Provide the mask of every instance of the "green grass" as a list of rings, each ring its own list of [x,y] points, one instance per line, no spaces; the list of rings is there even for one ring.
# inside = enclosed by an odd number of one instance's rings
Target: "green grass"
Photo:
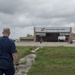
[[[21,46],[17,46],[18,58],[20,59],[26,56],[26,55],[31,53],[31,50],[35,49],[37,47],[25,46],[27,47]]]
[[[29,72],[28,75],[75,75],[75,47],[45,47],[41,49],[39,49],[39,51],[37,53],[36,63],[32,65],[32,67]]]

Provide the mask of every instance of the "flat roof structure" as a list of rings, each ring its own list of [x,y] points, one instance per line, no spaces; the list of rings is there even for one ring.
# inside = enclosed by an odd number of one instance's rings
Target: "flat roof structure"
[[[26,37],[20,37],[20,41],[34,41],[34,36],[28,36]]]
[[[34,41],[40,41],[41,37],[44,42],[49,42],[58,41],[58,37],[61,36],[65,36],[66,37],[65,41],[67,41],[69,37],[72,37],[72,28],[70,27],[34,27]]]

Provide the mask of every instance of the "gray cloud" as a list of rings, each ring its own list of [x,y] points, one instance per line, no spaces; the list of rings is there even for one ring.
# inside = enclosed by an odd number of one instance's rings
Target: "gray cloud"
[[[12,34],[11,35],[12,38],[17,38],[21,36],[26,36],[28,33],[33,34],[33,27],[36,26],[36,27],[39,26],[54,26],[52,27],[57,26],[70,26],[70,24],[73,28],[73,32],[75,32],[74,27],[75,27],[74,23],[75,25],[75,1],[73,0],[0,0],[0,34],[1,36],[1,32],[4,27],[10,27],[11,29]]]

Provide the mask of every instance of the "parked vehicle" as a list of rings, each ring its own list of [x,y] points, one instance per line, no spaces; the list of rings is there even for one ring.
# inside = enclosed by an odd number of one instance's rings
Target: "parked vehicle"
[[[66,36],[58,36],[58,41],[63,42],[67,41],[66,40]]]

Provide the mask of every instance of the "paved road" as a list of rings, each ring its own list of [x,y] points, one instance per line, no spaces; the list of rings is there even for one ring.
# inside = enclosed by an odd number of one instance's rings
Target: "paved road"
[[[71,44],[70,44],[67,42],[44,42],[41,44],[38,42],[16,42],[14,43],[18,46],[64,46],[71,47],[75,47],[75,43]]]

